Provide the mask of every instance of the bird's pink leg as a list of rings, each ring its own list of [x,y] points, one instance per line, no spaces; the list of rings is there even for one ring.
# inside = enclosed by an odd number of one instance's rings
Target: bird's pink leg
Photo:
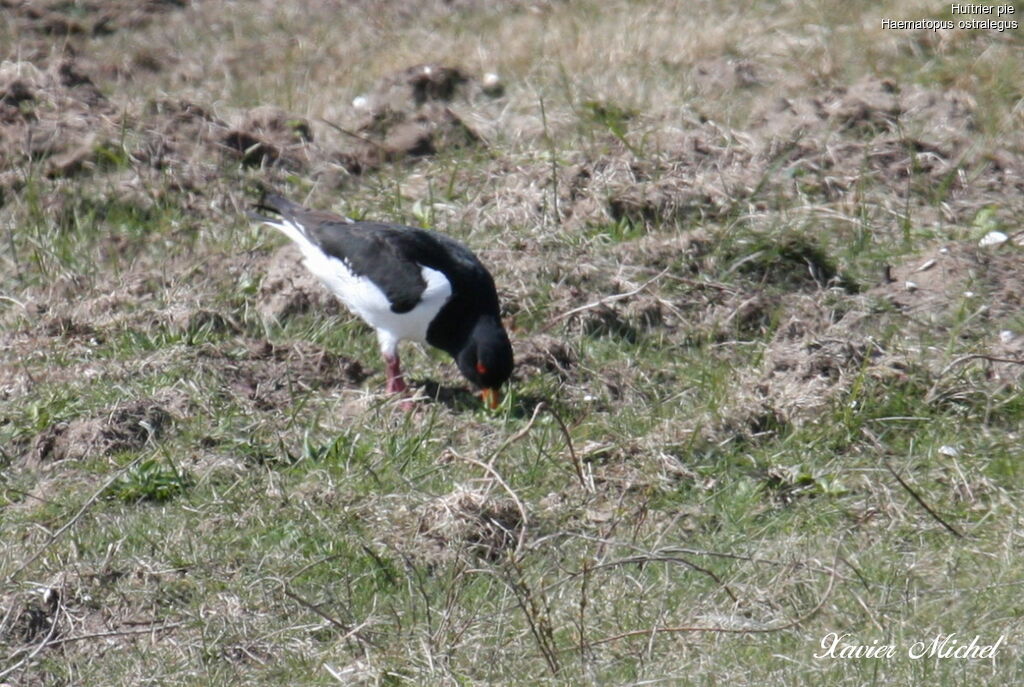
[[[408,387],[404,379],[400,366],[400,360],[397,351],[394,355],[384,354],[386,366],[386,375],[387,377],[386,390],[391,393],[400,393],[406,391]]]

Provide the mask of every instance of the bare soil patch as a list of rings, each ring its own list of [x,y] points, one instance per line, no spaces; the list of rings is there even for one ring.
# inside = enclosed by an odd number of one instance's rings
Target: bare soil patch
[[[814,420],[859,377],[866,376],[885,383],[901,383],[913,370],[939,381],[951,359],[936,352],[954,329],[990,342],[976,357],[988,362],[989,376],[996,387],[1018,377],[1022,336],[1013,329],[995,331],[1021,313],[1021,273],[1024,255],[1012,247],[994,251],[952,241],[923,252],[890,269],[890,280],[859,295],[841,299],[824,292],[789,299],[785,307],[787,314],[764,352],[763,368],[741,382],[741,388],[750,388],[748,403],[737,406],[755,431],[768,422],[798,424]],[[892,327],[897,327],[903,336],[892,337]],[[933,350],[927,342],[934,342],[939,348]]]
[[[60,178],[130,168],[171,192],[200,193],[217,184],[224,163],[266,169],[275,175],[299,172],[332,186],[346,183],[346,179],[400,159],[433,155],[442,151],[481,144],[480,138],[447,104],[477,81],[456,68],[424,64],[385,78],[360,108],[349,108],[354,130],[319,126],[327,135],[322,142],[314,138],[314,125],[305,118],[277,107],[262,106],[221,117],[207,104],[169,98],[133,104],[124,111],[115,108],[93,83],[103,69],[71,54],[62,58],[41,57],[36,61],[5,62],[0,69],[0,150],[12,165],[0,171],[0,187],[20,188],[25,179],[13,169],[27,160],[43,161],[47,177]]]
[[[290,244],[282,247],[274,253],[270,260],[260,287],[258,305],[261,315],[268,320],[283,322],[293,315],[314,311],[329,315],[340,313],[343,307],[338,299],[331,294],[316,277],[304,267],[301,253],[297,247]]]
[[[64,460],[79,460],[87,457],[105,455],[128,450],[137,450],[160,437],[173,422],[173,416],[164,403],[151,399],[140,399],[117,404],[104,415],[59,422],[48,427],[35,438],[26,460],[26,467],[39,468]]]
[[[0,5],[13,20],[19,32],[29,32],[48,36],[103,35],[126,29],[137,29],[153,21],[161,15],[187,7],[189,0],[147,0],[140,2],[129,0],[94,0],[70,4],[61,0],[44,0],[29,2],[18,0],[3,0]]]
[[[69,176],[83,171],[88,164],[95,165],[97,152],[103,149],[114,129],[115,110],[88,76],[81,72],[72,59],[61,59],[44,70],[29,62],[5,62],[0,65],[0,152],[9,161],[0,172],[0,186],[11,185],[16,181],[13,167],[28,160],[46,161],[45,174],[50,177]]]
[[[974,298],[983,320],[996,323],[1021,312],[1024,300],[1021,290],[1024,286],[1021,271],[1024,257],[1017,246],[1012,245],[990,248],[982,248],[966,243],[951,242],[934,246],[900,265],[893,266],[889,273],[889,281],[868,292],[869,296],[881,298],[896,307],[914,323],[927,326],[942,325],[952,311],[966,301]]]
[[[228,353],[218,348],[205,347],[199,351],[197,363],[222,380],[221,388],[260,411],[270,412],[291,406],[296,393],[337,388],[351,388],[359,385],[370,375],[358,361],[334,354],[312,344],[301,342],[285,346],[275,345],[267,341],[248,341],[244,351]]]

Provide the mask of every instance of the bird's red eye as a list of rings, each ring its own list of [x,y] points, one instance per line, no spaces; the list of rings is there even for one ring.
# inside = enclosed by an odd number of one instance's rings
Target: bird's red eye
[[[476,370],[479,374],[483,375],[487,373],[487,369],[485,365],[477,361],[476,366]]]

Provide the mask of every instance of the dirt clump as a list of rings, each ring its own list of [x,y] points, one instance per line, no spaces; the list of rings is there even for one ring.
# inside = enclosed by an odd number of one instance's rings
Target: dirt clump
[[[332,353],[312,344],[301,342],[286,346],[276,345],[269,341],[247,341],[247,347],[240,353],[233,352],[228,354],[218,349],[205,349],[200,352],[199,364],[206,367],[223,380],[221,388],[261,411],[275,411],[291,405],[295,390],[310,391],[341,387],[348,388],[358,386],[370,376],[358,361]]]
[[[1004,155],[1003,163],[979,155],[972,144],[978,128],[976,104],[968,94],[955,90],[939,91],[915,85],[903,86],[890,79],[866,78],[852,85],[831,87],[814,94],[790,98],[781,97],[761,107],[752,117],[747,133],[759,156],[769,160],[781,172],[780,187],[788,196],[795,192],[835,200],[868,187],[879,188],[908,187],[916,204],[920,206],[920,217],[936,217],[933,195],[940,191],[950,197],[944,212],[964,221],[979,208],[972,196],[994,190],[995,177],[1014,177],[1002,181],[1020,184],[1019,170],[1014,170],[1014,154]],[[954,173],[965,165],[973,170],[970,179]]]
[[[95,338],[99,335],[97,329],[89,322],[76,319],[66,315],[60,315],[43,319],[40,326],[44,335],[51,337],[56,337],[69,339],[80,338]]]
[[[357,124],[356,131],[362,143],[356,146],[353,154],[367,167],[376,167],[384,162],[435,154],[444,150],[476,146],[481,142],[480,136],[450,109],[449,105],[462,91],[471,78],[459,69],[435,64],[424,64],[405,69],[382,79],[370,93],[357,99],[356,105],[363,114]]]
[[[307,120],[273,107],[258,107],[241,113],[234,127],[199,104],[184,100],[161,99],[150,102],[140,124],[144,133],[143,142],[135,157],[158,169],[168,168],[180,172],[201,166],[202,161],[210,158],[236,161],[244,166],[277,166],[291,171],[308,170],[317,158],[324,157],[325,152],[313,148],[312,127]],[[203,179],[196,179],[195,186],[201,185]]]
[[[643,226],[680,225],[705,218],[722,217],[758,188],[764,176],[765,161],[756,157],[752,149],[739,140],[731,140],[723,130],[711,123],[704,123],[685,130],[676,129],[652,135],[649,148],[638,158],[635,150],[625,148],[621,142],[612,143],[622,151],[605,157],[587,159],[581,155],[569,175],[560,181],[561,195],[559,205],[565,222],[571,226],[590,226],[613,223]]]
[[[313,141],[312,127],[306,119],[292,115],[279,108],[268,106],[261,106],[244,113],[241,122],[221,137],[219,142],[229,150],[236,154],[243,165],[252,166],[279,164],[288,169],[306,169],[312,164],[312,155],[307,145]]]
[[[690,230],[667,235],[661,234],[651,234],[617,244],[609,249],[619,263],[629,265],[641,265],[652,271],[673,270],[696,276],[700,273],[701,261],[707,254],[712,244],[712,237],[705,230]]]
[[[763,85],[766,80],[764,67],[755,61],[748,59],[722,58],[701,60],[692,69],[691,76],[698,92],[704,94],[719,94],[723,91],[728,91],[750,88]]]
[[[835,96],[823,103],[825,115],[842,129],[892,130],[903,111],[898,95],[899,89],[894,81],[887,79],[868,79],[848,87],[840,87],[835,90]]]
[[[228,127],[225,123],[199,104],[179,99],[159,99],[148,102],[142,116],[145,123],[141,125],[142,141],[135,153],[136,158],[156,169],[181,170],[192,163],[196,163],[203,150],[199,145],[204,141],[208,142],[227,135]]]
[[[190,0],[146,0],[139,2],[132,0],[91,0],[69,3],[64,0],[34,0],[30,2],[15,0],[0,0],[0,8],[10,16],[19,33],[29,32],[46,36],[105,35],[124,29],[137,29],[149,23],[162,14],[187,7]]]
[[[470,81],[470,76],[458,68],[435,64],[420,64],[398,71],[381,79],[368,95],[362,96],[363,100],[360,104],[363,108],[373,112],[412,110],[433,102],[452,102]]]
[[[220,178],[223,163],[305,172],[315,176],[336,167],[344,170],[345,157],[335,150],[322,148],[314,142],[312,124],[303,118],[269,106],[236,113],[233,126],[202,104],[182,99],[161,98],[119,112],[100,92],[78,59],[65,57],[46,69],[29,62],[4,62],[0,67],[0,152],[10,163],[0,171],[0,186],[18,186],[20,177],[15,168],[30,161],[45,161],[45,176],[56,178],[106,171],[130,170],[136,178],[152,169],[160,173],[151,179],[169,190],[201,193]]]
[[[342,312],[343,307],[338,299],[329,292],[318,279],[305,268],[301,252],[294,246],[289,244],[278,249],[271,258],[260,287],[257,306],[262,317],[266,320],[282,322],[295,315],[313,311],[327,315],[334,315]]]
[[[865,339],[852,338],[832,325],[827,313],[814,305],[792,315],[779,328],[766,350],[764,364],[758,380],[752,387],[762,411],[767,411],[777,423],[799,425],[818,416],[840,392],[848,388],[854,378],[863,371],[868,363],[881,369],[884,351]]]
[[[526,379],[537,374],[554,375],[563,380],[568,379],[578,362],[579,356],[564,338],[543,334],[532,334],[528,337],[514,342],[516,362],[514,373],[517,379]]]
[[[766,347],[761,368],[741,374],[740,388],[748,390],[736,407],[737,413],[722,426],[734,429],[745,426],[748,432],[783,424],[799,425],[815,419],[859,377],[891,384],[904,383],[914,374],[937,382],[950,372],[950,363],[984,362],[986,376],[998,386],[1020,379],[1024,336],[1013,328],[1022,306],[1021,253],[1011,247],[1003,250],[980,249],[971,243],[952,242],[934,246],[887,270],[887,279],[861,294],[840,296],[830,290],[787,299],[783,319]],[[928,341],[942,342],[953,332],[990,343],[986,349],[954,360],[932,354]],[[902,338],[889,342],[886,335],[898,326]],[[925,346],[907,344],[908,338]]]
[[[981,320],[997,323],[1019,313],[1024,305],[1024,279],[1021,275],[1024,256],[1013,246],[987,249],[961,242],[951,242],[930,247],[902,263],[888,268],[885,281],[867,292],[868,296],[883,300],[911,318],[914,325],[946,326],[950,317],[961,304],[973,302]]]
[[[957,330],[960,338],[971,336],[983,344],[970,354],[949,360],[942,356],[927,360],[929,371],[940,376],[954,371],[947,366],[972,362],[984,366],[984,377],[996,386],[1018,383],[1024,373],[1024,332],[1020,328],[1019,317],[1024,305],[1024,257],[1016,245],[980,248],[972,243],[951,242],[933,246],[901,264],[890,267],[887,272],[888,279],[868,292],[868,296],[893,308],[894,312],[881,312],[876,317],[883,322],[899,317],[905,331],[927,336]]]
[[[73,175],[98,164],[114,130],[114,109],[88,76],[82,73],[72,59],[61,59],[45,70],[29,62],[3,62],[0,66],[0,154],[9,162],[0,172],[0,187],[18,184],[12,166],[29,161],[45,161],[45,175],[52,178]]]
[[[768,136],[765,142],[775,140],[794,140],[811,136],[822,136],[837,130],[849,132],[858,128],[868,133],[894,130],[904,110],[897,84],[891,80],[867,79],[850,86],[841,86],[825,89],[822,93],[794,98],[780,97],[762,107],[752,118],[751,129]]]
[[[51,425],[35,437],[27,458],[27,467],[40,468],[64,460],[79,460],[90,456],[109,455],[120,451],[139,450],[149,442],[158,440],[173,420],[173,416],[163,404],[153,399],[143,399],[118,404],[103,415],[58,422]]]

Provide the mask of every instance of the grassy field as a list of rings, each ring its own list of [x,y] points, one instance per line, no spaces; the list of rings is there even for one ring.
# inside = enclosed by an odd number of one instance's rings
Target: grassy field
[[[581,1],[274,2],[0,2],[0,685],[718,685],[1012,684],[1024,679],[1022,516],[1024,397],[1024,42],[1020,28],[890,30],[883,19],[1024,21],[1024,2],[1002,16],[952,15],[949,3]],[[386,394],[375,336],[305,274],[283,238],[244,219],[264,189],[351,216],[429,226],[465,241],[493,271],[515,348],[518,371],[499,410],[485,411],[443,353],[409,346],[403,360],[422,401],[409,413]],[[884,657],[850,657],[857,648],[894,647]],[[973,638],[993,654],[961,658]]]

